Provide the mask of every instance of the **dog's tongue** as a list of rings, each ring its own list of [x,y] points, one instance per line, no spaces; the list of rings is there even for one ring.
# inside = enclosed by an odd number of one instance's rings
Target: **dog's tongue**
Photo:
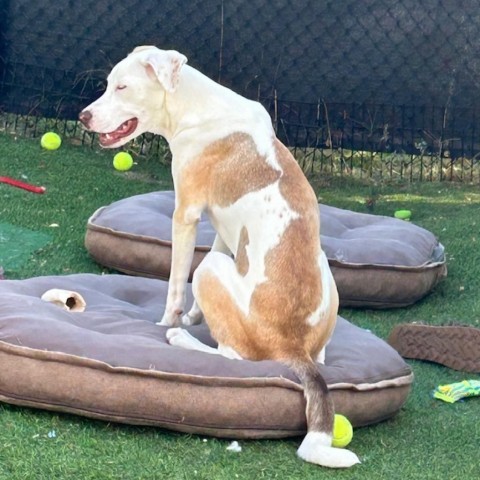
[[[107,133],[99,133],[99,139],[101,146],[108,146],[112,145],[116,143],[121,139],[129,135],[134,132],[137,126],[138,122],[138,118],[132,118],[123,123],[115,130],[111,132]]]

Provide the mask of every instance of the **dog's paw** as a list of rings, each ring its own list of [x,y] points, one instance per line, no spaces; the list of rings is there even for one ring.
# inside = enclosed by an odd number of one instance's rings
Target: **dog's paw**
[[[171,340],[178,336],[183,329],[181,328],[171,328],[166,331],[166,337],[168,342],[171,343]]]
[[[199,324],[202,322],[203,316],[202,314],[198,315],[193,315],[189,313],[186,313],[182,318],[182,324],[186,326],[190,326]]]
[[[197,349],[198,340],[193,337],[187,330],[180,328],[171,328],[167,330],[166,335],[167,340],[170,345],[175,346],[186,349]]]
[[[196,300],[195,300],[191,308],[182,318],[182,324],[186,326],[190,326],[199,324],[202,322],[203,318],[203,314]]]

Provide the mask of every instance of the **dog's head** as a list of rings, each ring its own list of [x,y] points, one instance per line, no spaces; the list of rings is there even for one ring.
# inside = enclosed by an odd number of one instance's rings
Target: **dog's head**
[[[78,117],[88,130],[100,133],[99,140],[102,146],[108,148],[119,147],[144,132],[162,133],[162,108],[165,102],[166,95],[174,93],[180,81],[180,72],[187,59],[184,55],[172,50],[164,51],[152,46],[140,46],[114,67],[108,77],[106,90],[101,97],[82,111]]]

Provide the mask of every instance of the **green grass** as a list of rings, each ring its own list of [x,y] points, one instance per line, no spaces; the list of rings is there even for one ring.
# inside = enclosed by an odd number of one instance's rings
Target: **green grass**
[[[412,392],[404,408],[395,418],[374,426],[356,429],[351,448],[362,458],[363,464],[347,471],[332,471],[304,463],[294,456],[299,439],[276,441],[241,441],[242,453],[226,451],[229,441],[175,433],[155,428],[143,428],[105,423],[68,415],[52,413],[0,404],[0,479],[209,479],[377,479],[480,479],[479,449],[480,441],[480,397],[450,405],[431,398],[430,392],[435,386],[480,376],[458,372],[437,365],[420,362],[411,362],[416,378]],[[122,174],[111,167],[113,153],[65,144],[56,152],[41,151],[38,141],[0,135],[0,174],[17,178],[28,177],[27,181],[48,187],[45,195],[36,195],[0,183],[0,222],[47,235],[52,239],[39,250],[34,252],[21,264],[8,269],[5,274],[10,280],[42,275],[108,272],[90,259],[83,245],[87,218],[99,207],[128,196],[161,189],[170,189],[172,185],[168,167],[154,158],[140,159],[132,171]],[[480,327],[480,282],[478,274],[480,263],[480,190],[478,185],[426,183],[376,186],[377,198],[374,213],[390,215],[399,207],[413,210],[412,221],[434,232],[447,248],[449,275],[427,298],[412,307],[385,311],[342,309],[343,316],[385,338],[396,323],[417,320],[433,324],[454,320]],[[364,201],[372,192],[371,186],[348,179],[317,179],[311,179],[321,202],[357,211],[366,211]]]

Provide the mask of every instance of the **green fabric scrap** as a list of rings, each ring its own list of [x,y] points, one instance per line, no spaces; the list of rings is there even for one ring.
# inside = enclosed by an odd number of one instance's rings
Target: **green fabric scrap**
[[[463,398],[467,397],[476,396],[480,396],[480,381],[476,380],[464,380],[464,381],[456,383],[438,386],[433,392],[433,397],[444,401],[449,403],[453,403]]]

